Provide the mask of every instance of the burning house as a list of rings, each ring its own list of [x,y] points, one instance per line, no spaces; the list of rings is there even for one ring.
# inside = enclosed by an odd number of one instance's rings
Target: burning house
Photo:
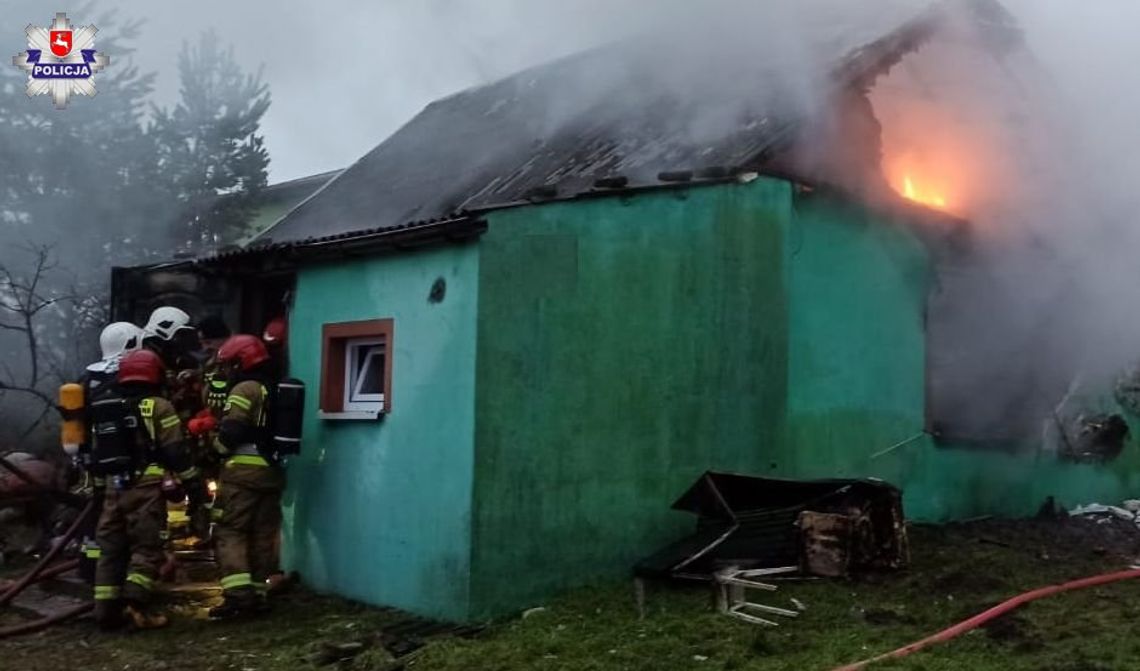
[[[1042,422],[1070,379],[1020,379],[1021,397],[981,398],[994,389],[961,372],[986,331],[944,316],[971,313],[970,248],[982,231],[969,223],[976,204],[986,201],[1008,154],[967,111],[976,94],[957,109],[939,102],[945,81],[924,71],[1007,88],[1010,64],[1024,52],[1017,26],[995,1],[962,0],[914,10],[913,3],[837,3],[794,37],[772,27],[756,59],[692,52],[679,40],[615,45],[574,56],[438,100],[244,247],[197,260],[120,271],[116,278],[118,317],[137,317],[159,278],[197,283],[202,305],[223,305],[236,323],[257,324],[283,298],[290,309],[290,373],[310,385],[304,451],[289,464],[284,560],[315,588],[448,619],[474,619],[529,605],[560,589],[624,572],[646,553],[687,533],[688,519],[668,509],[676,495],[707,470],[781,478],[880,478],[902,488],[908,517],[929,520],[1032,512],[1048,494],[1065,501],[1122,495],[1137,457],[1127,448],[1112,463],[1074,464],[1040,450]],[[1003,422],[979,421],[977,406],[993,409]]]

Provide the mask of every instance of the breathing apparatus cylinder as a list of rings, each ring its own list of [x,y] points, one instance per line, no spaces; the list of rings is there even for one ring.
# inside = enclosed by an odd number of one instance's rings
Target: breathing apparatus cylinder
[[[305,385],[299,380],[290,378],[277,382],[275,397],[271,410],[272,445],[276,454],[283,456],[296,455],[300,453],[303,424]]]
[[[61,444],[65,452],[70,456],[75,457],[85,440],[86,429],[83,416],[84,400],[84,389],[81,385],[74,383],[68,383],[60,386],[58,394],[59,404],[62,411],[63,420],[61,424]]]

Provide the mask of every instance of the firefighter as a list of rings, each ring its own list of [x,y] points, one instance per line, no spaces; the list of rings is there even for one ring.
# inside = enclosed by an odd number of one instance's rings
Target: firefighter
[[[228,392],[229,384],[216,360],[218,348],[230,337],[231,333],[221,317],[215,315],[204,318],[198,326],[199,338],[203,348],[203,403],[205,410],[217,420],[220,420]]]
[[[158,354],[164,362],[170,395],[170,400],[175,406],[181,419],[185,422],[202,409],[201,394],[201,362],[195,357],[201,348],[197,330],[191,323],[190,316],[181,309],[171,306],[162,306],[153,311],[145,327],[144,346]]]
[[[162,358],[167,370],[175,371],[197,367],[197,363],[191,354],[200,348],[197,331],[191,324],[191,317],[184,311],[174,306],[161,306],[152,312],[145,327],[144,346],[156,352]]]
[[[263,331],[262,339],[271,358],[271,363],[274,379],[279,380],[288,377],[288,359],[287,355],[288,335],[288,323],[286,315],[280,315],[269,321]],[[278,537],[272,555],[272,564],[273,568],[268,579],[268,594],[272,595],[284,590],[288,587],[288,580],[280,566],[280,538]]]
[[[288,340],[288,323],[286,317],[278,316],[270,321],[263,331],[262,338],[274,364],[275,372],[280,379],[287,376],[288,370],[286,349]]]
[[[113,388],[120,360],[122,356],[141,347],[143,330],[130,322],[116,322],[105,327],[100,334],[99,342],[102,358],[86,367],[78,383],[83,387],[85,406],[98,399],[109,389]],[[95,565],[101,553],[95,539],[97,520],[97,515],[90,518],[82,532],[80,574],[89,585],[94,582]],[[105,479],[91,472],[91,450],[90,425],[88,424],[88,438],[80,447],[77,457],[78,465],[88,477],[96,511],[101,510],[105,492]]]
[[[102,381],[113,381],[117,370],[118,364],[122,356],[141,347],[144,334],[144,330],[129,322],[115,322],[104,328],[100,335],[99,341],[102,358],[98,361],[86,367],[85,382],[90,382],[90,386],[86,385],[88,391],[94,391]]]
[[[177,474],[186,489],[192,510],[201,506],[205,494],[186,447],[182,424],[171,403],[160,395],[164,374],[163,362],[153,351],[141,350],[127,353],[119,363],[116,384],[91,405],[89,413],[94,429],[92,456],[93,467],[108,483],[96,536],[101,552],[97,565],[94,591],[96,620],[103,628],[112,629],[129,621],[139,628],[154,628],[166,625],[167,617],[151,610],[151,593],[165,559],[161,535],[166,523],[166,503],[161,484],[167,469]]]
[[[228,380],[216,360],[217,350],[232,334],[220,316],[213,315],[203,318],[197,327],[202,349],[199,357],[202,361],[201,410],[186,424],[196,441],[196,460],[207,480],[216,480],[219,474],[220,464],[217,452],[213,449],[214,433],[222,415],[229,388]],[[201,533],[208,528],[208,520],[204,525],[198,522],[194,526],[200,538],[205,536]]]
[[[272,447],[268,423],[272,369],[270,357],[263,342],[254,335],[240,334],[229,338],[218,351],[218,362],[226,371],[231,387],[218,430],[217,449],[226,456],[212,513],[215,523],[216,553],[222,576],[224,602],[210,611],[210,619],[223,619],[264,610],[267,580],[275,569],[277,541],[281,522],[280,500],[285,484],[284,471]]]

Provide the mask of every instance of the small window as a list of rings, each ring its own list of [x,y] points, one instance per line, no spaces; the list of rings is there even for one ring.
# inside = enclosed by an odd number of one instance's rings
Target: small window
[[[325,324],[322,331],[321,415],[330,419],[363,419],[374,418],[391,410],[391,354],[393,345],[392,319]]]
[[[345,358],[345,409],[351,411],[381,411],[384,400],[385,358],[385,345],[381,338],[350,339],[346,343],[347,354]]]

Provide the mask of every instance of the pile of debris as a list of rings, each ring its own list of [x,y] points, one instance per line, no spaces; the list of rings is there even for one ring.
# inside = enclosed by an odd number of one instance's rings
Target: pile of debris
[[[644,614],[646,580],[697,580],[711,583],[716,591],[719,610],[732,617],[756,624],[776,626],[776,622],[762,615],[793,619],[803,610],[803,604],[793,603],[794,608],[748,601],[746,591],[774,592],[779,588],[771,582],[795,576],[839,577],[861,572],[899,569],[909,563],[909,550],[900,489],[875,479],[786,480],[707,471],[673,504],[673,509],[694,513],[698,518],[695,532],[667,546],[638,563],[634,569],[635,591],[639,609]]]
[[[674,578],[712,581],[720,570],[731,567],[738,570],[782,568],[795,565],[804,574],[831,577],[845,576],[853,572],[896,569],[909,564],[909,551],[899,489],[883,481],[868,479],[788,480],[707,471],[672,507],[698,515],[696,531],[640,562],[635,568],[635,575],[646,578]]]
[[[1069,517],[1082,517],[1096,520],[1099,524],[1107,524],[1114,519],[1118,519],[1133,523],[1140,527],[1140,499],[1130,499],[1122,502],[1119,506],[1094,503],[1078,506],[1068,511]]]

